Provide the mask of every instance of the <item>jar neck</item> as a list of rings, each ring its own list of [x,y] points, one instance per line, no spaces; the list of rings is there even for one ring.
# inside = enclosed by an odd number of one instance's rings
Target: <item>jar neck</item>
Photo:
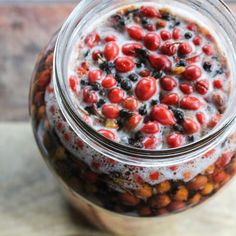
[[[221,124],[207,136],[196,142],[180,148],[163,150],[148,150],[138,149],[108,140],[97,132],[82,119],[72,101],[70,97],[66,83],[66,70],[68,63],[71,50],[78,35],[80,35],[83,28],[85,28],[89,20],[88,17],[92,15],[99,15],[105,8],[118,8],[128,4],[129,3],[137,4],[141,1],[129,0],[131,1],[101,0],[82,0],[71,14],[62,27],[57,40],[54,57],[54,68],[53,79],[57,102],[66,120],[75,133],[89,145],[102,154],[121,162],[138,165],[148,165],[152,166],[157,165],[173,165],[182,162],[192,160],[217,145],[229,135],[234,124],[235,116],[232,111],[230,116],[223,120]],[[233,15],[223,2],[214,0],[204,1],[200,0],[196,1],[183,0],[177,1],[164,1],[166,2],[176,2],[188,5],[192,3],[194,7],[202,8],[205,3],[211,7],[210,12],[214,10],[224,18],[228,25],[235,30],[236,22]],[[236,37],[234,32],[232,38],[228,39],[231,44],[236,42]],[[232,48],[231,54],[235,57],[235,50]],[[150,4],[151,0],[146,2]],[[233,75],[236,74],[233,70]]]

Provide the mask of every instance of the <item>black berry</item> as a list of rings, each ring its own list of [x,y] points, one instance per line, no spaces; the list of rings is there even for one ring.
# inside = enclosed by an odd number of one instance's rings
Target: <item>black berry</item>
[[[125,90],[126,91],[128,91],[132,89],[132,85],[131,81],[127,80],[122,80],[121,83],[121,88]]]
[[[138,81],[139,77],[136,73],[133,73],[128,76],[128,77],[131,81],[135,82]]]

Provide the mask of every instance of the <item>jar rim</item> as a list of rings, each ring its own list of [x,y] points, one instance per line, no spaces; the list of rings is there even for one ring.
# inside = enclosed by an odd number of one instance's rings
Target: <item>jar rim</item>
[[[220,142],[221,138],[226,136],[230,131],[230,128],[234,123],[236,117],[236,113],[234,112],[215,129],[211,133],[192,143],[179,148],[170,149],[154,150],[139,149],[109,140],[97,132],[85,122],[79,116],[74,109],[68,96],[65,92],[66,91],[62,69],[62,62],[60,59],[60,55],[64,55],[61,50],[66,46],[66,38],[72,35],[75,21],[80,13],[82,8],[88,4],[88,0],[82,0],[72,12],[64,24],[59,32],[55,48],[53,78],[56,97],[60,108],[65,118],[74,131],[89,145],[102,154],[111,156],[111,158],[121,161],[133,161],[137,164],[141,159],[145,162],[153,163],[154,159],[157,162],[166,162],[171,161],[173,162],[193,159],[200,153],[208,152],[209,146],[215,145]],[[221,14],[225,17],[232,27],[236,30],[236,19],[231,11],[223,1],[219,0],[211,0],[205,1],[203,2],[209,2],[210,4],[222,6],[224,10],[221,9]],[[104,0],[100,2],[110,3],[116,0]],[[232,54],[236,55],[235,51],[232,51]],[[187,0],[181,0],[181,2],[185,2]],[[197,1],[202,2],[202,0]],[[236,36],[235,41],[236,43]]]

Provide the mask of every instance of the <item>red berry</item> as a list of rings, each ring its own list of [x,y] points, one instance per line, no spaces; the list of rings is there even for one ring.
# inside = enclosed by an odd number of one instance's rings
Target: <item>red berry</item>
[[[221,115],[219,114],[217,114],[213,116],[211,120],[208,124],[208,128],[213,128],[217,125],[221,118]]]
[[[92,57],[95,62],[96,61],[103,56],[103,52],[100,50],[95,50],[94,52],[93,50]]]
[[[152,134],[157,134],[155,133],[159,132],[159,126],[157,122],[149,122],[145,124],[141,130],[143,133]]]
[[[152,51],[153,51],[157,50],[160,46],[160,36],[158,34],[154,33],[149,33],[145,35],[144,40],[144,44],[146,48]]]
[[[128,33],[131,38],[135,40],[141,41],[143,39],[144,35],[144,30],[139,26],[131,26],[127,28]]]
[[[202,112],[200,112],[196,114],[196,117],[198,121],[201,125],[205,125],[206,123],[206,117],[204,113]]]
[[[111,75],[107,75],[103,80],[101,84],[101,85],[104,87],[102,88],[109,89],[115,86],[117,83],[116,79]]]
[[[179,40],[181,37],[181,30],[178,28],[174,28],[173,33],[172,31],[172,36],[174,40]]]
[[[104,50],[104,55],[107,60],[110,61],[114,60],[119,54],[119,47],[116,42],[110,42],[106,44]]]
[[[143,16],[150,18],[160,17],[160,14],[155,8],[146,6],[142,6],[140,10],[140,14]]]
[[[99,133],[105,137],[113,141],[116,139],[116,135],[111,131],[109,130],[102,129],[97,132]]]
[[[170,126],[175,124],[176,122],[174,116],[174,115],[167,107],[167,106],[160,104],[162,105],[158,105],[154,106],[151,112],[151,116],[153,120],[157,121],[163,125]]]
[[[170,32],[165,30],[162,30],[160,33],[160,37],[161,35],[162,40],[167,41],[165,40],[170,40],[171,38],[172,37]]]
[[[140,71],[139,74],[141,77],[147,77],[151,75],[151,71],[147,69]]]
[[[151,54],[149,58],[150,62],[152,66],[153,67],[157,70],[159,71],[163,70],[164,72],[168,72],[170,71],[172,67],[172,63],[168,58],[167,56],[163,55]]]
[[[172,94],[165,95],[161,101],[161,103],[168,105],[173,105],[171,106],[177,105],[177,104],[179,101],[179,95],[176,93],[170,93]]]
[[[193,110],[198,110],[202,105],[202,104],[198,98],[191,96],[185,96],[180,102],[180,107],[184,109]]]
[[[194,37],[193,42],[196,46],[200,46],[202,43],[202,37],[197,35],[197,36]]]
[[[122,73],[126,73],[134,69],[135,65],[134,61],[131,58],[127,57],[118,57],[120,58],[116,59],[115,63],[116,69],[117,71]]]
[[[195,23],[190,23],[187,27],[188,30],[196,32],[198,27],[197,26]]]
[[[102,113],[106,118],[111,119],[115,119],[119,117],[119,113],[120,113],[119,109],[116,105],[110,104],[106,104],[104,105],[103,105],[102,109]]]
[[[124,108],[130,111],[136,111],[138,107],[138,102],[136,98],[132,97],[127,97],[122,103],[123,108]]]
[[[180,89],[183,93],[188,95],[193,93],[193,87],[189,84],[185,83],[181,83],[179,87],[180,87]]]
[[[176,133],[173,134],[168,136],[167,139],[167,143],[170,148],[177,148],[183,146],[184,140],[184,136],[180,134]]]
[[[88,87],[84,89],[83,92],[83,101],[88,104],[92,104],[97,102],[98,101],[98,97],[96,93],[94,91],[90,91],[90,87],[89,89]]]
[[[188,66],[183,74],[184,79],[192,81],[196,80],[201,77],[202,73],[201,68],[195,65],[192,65]]]
[[[214,88],[219,89],[221,89],[223,87],[223,83],[222,80],[216,80],[213,82]]]
[[[176,45],[171,42],[168,41],[166,42],[162,45],[160,49],[162,53],[166,55],[171,56],[175,55],[177,51]]]
[[[129,130],[130,128],[131,130],[136,128],[142,120],[142,116],[138,114],[134,114],[133,116],[129,118],[128,126]]]
[[[77,77],[75,76],[71,76],[69,80],[70,88],[71,88],[73,92],[77,92]]]
[[[198,93],[202,95],[204,95],[208,92],[209,86],[209,82],[206,80],[201,80],[202,81],[198,81],[196,84],[195,88]]]
[[[155,78],[151,77],[144,77],[138,82],[135,89],[135,93],[138,99],[142,101],[146,101],[150,99],[156,92],[157,91],[157,87]]]
[[[140,43],[127,43],[123,45],[122,50],[123,54],[127,55],[128,56],[135,56],[135,49],[139,49],[143,48],[143,45]]]
[[[155,171],[154,171],[152,172],[151,172],[149,176],[150,180],[155,181],[159,179],[161,175],[159,172]]]
[[[148,138],[144,141],[143,145],[144,144],[145,149],[155,149],[157,147],[158,141],[158,139],[154,136],[152,136]]]
[[[205,47],[204,45],[202,49],[203,51],[206,55],[211,56],[213,55],[213,48],[209,45],[205,45]]]
[[[118,40],[117,39],[115,35],[107,35],[104,39],[105,42],[110,42]]]
[[[108,99],[109,99],[111,103],[120,103],[123,99],[125,95],[125,92],[122,90],[118,88],[113,88],[115,89],[110,90],[108,94]]]
[[[186,118],[183,123],[183,126],[187,134],[193,134],[198,132],[199,128],[199,127],[198,123],[193,120],[194,119]]]
[[[92,48],[97,45],[98,45],[98,44],[100,41],[101,40],[99,35],[97,34],[99,33],[93,32],[89,34],[85,39],[85,45],[86,43],[87,47]]]
[[[186,62],[189,64],[193,64],[200,61],[200,56],[198,55],[187,59],[186,58]]]
[[[101,79],[102,77],[102,71],[100,70],[93,70],[89,72],[88,77],[90,83],[92,84],[96,82],[96,81]]]
[[[192,46],[187,42],[183,43],[180,43],[178,48],[178,52],[180,55],[184,55],[185,56],[189,54],[193,51]]]
[[[163,89],[167,91],[171,91],[177,86],[177,82],[171,77],[167,77],[167,76],[163,78],[162,78],[160,82],[161,82],[161,85]]]
[[[153,31],[151,32],[156,31],[156,26],[153,24],[148,24],[144,26],[145,29],[149,31]]]

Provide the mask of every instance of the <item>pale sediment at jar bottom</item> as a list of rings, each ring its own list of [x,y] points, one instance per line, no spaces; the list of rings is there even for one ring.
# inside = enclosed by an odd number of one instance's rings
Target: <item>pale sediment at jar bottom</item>
[[[236,173],[236,127],[231,126],[231,132],[216,145],[209,145],[209,150],[200,152],[199,156],[190,161],[185,160],[175,165],[168,164],[156,166],[144,165],[135,166],[129,162],[114,160],[111,156],[102,154],[98,149],[94,150],[93,145],[86,144],[71,127],[62,112],[57,99],[57,92],[55,79],[52,75],[56,69],[53,59],[55,51],[55,40],[52,40],[48,46],[40,55],[31,84],[30,103],[30,110],[35,138],[45,160],[52,170],[61,180],[65,194],[69,201],[90,220],[90,222],[102,229],[123,234],[131,233],[143,235],[148,234],[148,230],[154,231],[166,224],[166,217],[159,217],[173,215],[177,212],[181,212],[200,204],[218,192]],[[169,218],[174,220],[177,215]]]

